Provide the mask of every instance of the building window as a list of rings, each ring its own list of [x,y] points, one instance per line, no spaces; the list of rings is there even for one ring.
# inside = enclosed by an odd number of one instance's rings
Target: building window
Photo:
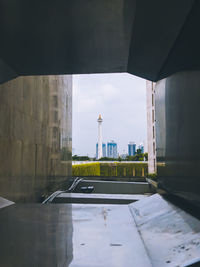
[[[52,143],[53,151],[56,152],[58,147],[57,141],[53,141]]]
[[[155,120],[154,115],[154,110],[152,110],[152,122],[153,124]]]
[[[54,111],[54,122],[57,123],[58,121],[58,111]]]
[[[53,97],[53,105],[56,109],[58,106],[58,98],[55,94]]]
[[[155,156],[155,142],[153,142],[153,153]]]
[[[154,106],[154,94],[152,94],[152,106]]]
[[[155,137],[155,130],[153,125],[153,140]]]
[[[57,138],[57,134],[58,130],[57,127],[53,127],[53,138]]]
[[[58,91],[58,81],[57,80],[53,80],[52,83],[55,93],[56,92]]]
[[[68,94],[66,97],[66,107],[68,110]]]

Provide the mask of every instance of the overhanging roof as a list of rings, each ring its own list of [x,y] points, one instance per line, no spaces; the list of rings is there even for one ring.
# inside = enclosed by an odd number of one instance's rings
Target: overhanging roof
[[[199,34],[200,18],[200,1],[188,0],[86,0],[0,0],[0,32],[1,36],[0,49],[0,83],[21,75],[81,74],[87,73],[128,72],[146,79],[156,81],[178,71],[200,69],[200,38]]]

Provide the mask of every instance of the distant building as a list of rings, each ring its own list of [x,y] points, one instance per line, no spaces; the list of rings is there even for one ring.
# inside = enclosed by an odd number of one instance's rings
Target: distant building
[[[103,157],[106,157],[106,144],[104,142],[102,145],[103,155]]]
[[[106,144],[104,143],[102,143],[102,157],[106,157]],[[98,160],[98,143],[96,143],[96,157]]]
[[[143,143],[139,143],[141,144],[138,146],[138,149],[142,150],[141,151],[141,153],[144,153],[144,147]]]
[[[130,156],[134,156],[136,153],[136,144],[134,142],[130,142],[128,145],[128,155]]]
[[[107,143],[107,157],[112,158],[116,158],[118,157],[117,150],[117,143],[113,142],[115,141],[111,141]]]

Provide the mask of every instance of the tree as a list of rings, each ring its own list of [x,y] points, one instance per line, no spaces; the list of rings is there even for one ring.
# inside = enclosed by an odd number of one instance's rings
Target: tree
[[[148,161],[148,153],[144,153],[145,160]]]
[[[72,160],[77,161],[86,161],[91,159],[87,156],[80,156],[74,155],[73,157],[72,155]]]
[[[144,153],[138,153],[141,152],[141,149],[138,149],[137,152],[137,154],[133,156],[127,156],[125,160],[128,161],[143,161],[144,160],[144,156],[147,161],[148,159],[148,154],[147,153],[143,154]]]

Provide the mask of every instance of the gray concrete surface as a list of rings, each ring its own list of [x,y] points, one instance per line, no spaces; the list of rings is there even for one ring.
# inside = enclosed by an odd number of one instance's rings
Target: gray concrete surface
[[[29,0],[29,4],[22,0],[16,2],[2,1],[1,10],[2,14],[1,18],[0,71],[0,83],[19,75],[42,75],[94,73],[105,72],[128,72],[150,80],[158,80],[178,71],[199,68],[200,56],[199,50],[200,40],[198,34],[200,5],[198,1],[191,0],[155,1],[143,0],[138,1],[134,0],[79,0],[55,1],[51,0],[47,3],[36,0]]]
[[[200,207],[200,174],[199,170],[200,160],[200,155],[198,151],[200,151],[200,125],[198,121],[200,92],[199,88],[200,82],[200,71],[189,71],[175,74],[163,80],[159,81],[156,85],[155,93],[156,97],[156,131],[157,159],[158,185],[160,188],[189,200]]]
[[[73,233],[72,218],[72,210],[71,205],[53,205],[31,204],[15,204],[0,210],[0,235],[1,239],[0,246],[0,266],[5,267],[43,267],[68,266],[72,259],[73,255],[73,250],[72,237]]]
[[[195,209],[192,215],[180,207],[180,203],[175,203],[171,196],[162,196],[156,194],[128,205],[84,204],[16,204],[0,209],[0,266],[7,267],[13,266],[18,267],[53,267],[57,266],[86,267],[109,266],[118,267],[146,267],[150,266],[159,267],[165,267],[186,266],[191,263],[199,260],[200,250],[200,220],[198,211]]]
[[[90,204],[88,203],[95,204],[128,204],[142,199],[150,196],[150,194],[143,195],[135,194],[137,195],[131,194],[132,195],[122,194],[92,194],[82,193],[84,194],[78,193],[60,193],[55,199],[54,197],[53,203],[73,203]]]
[[[154,267],[165,267],[186,266],[194,260],[199,259],[198,264],[193,266],[200,266],[200,226],[199,210],[196,210],[191,214],[182,209],[187,206],[183,202],[182,208],[178,207],[172,196],[167,196],[163,197],[157,194],[156,194],[148,198],[139,201],[129,205],[130,210],[135,220],[139,232],[144,243],[149,256]]]
[[[88,177],[90,176],[85,177],[87,176],[81,177],[81,176],[78,178],[82,178],[84,180],[93,180],[106,181],[110,181],[127,182],[146,182],[146,178],[144,177],[120,177],[112,176],[108,177],[104,176],[96,176]],[[73,177],[74,178],[77,176]]]
[[[15,202],[23,202],[38,201],[44,193],[48,192],[49,189],[59,183],[65,181],[67,176],[71,176],[71,103],[71,94],[72,90],[71,77],[59,76],[41,76],[37,77],[21,77],[0,85],[0,158],[0,195]],[[65,133],[68,138],[66,143],[67,161],[61,163],[60,138],[63,126],[62,116],[67,123]],[[64,98],[68,104],[68,110],[63,110],[62,104]],[[57,106],[55,109],[53,95],[58,96]],[[55,110],[58,114],[58,122],[53,121]],[[57,137],[53,138],[53,128],[57,129]],[[66,99],[64,92],[68,94],[68,99]]]
[[[132,216],[127,205],[84,205],[72,204],[73,236],[73,259],[69,266],[72,267],[90,267],[88,266],[94,267],[98,266],[107,267],[131,267],[135,266],[140,267],[148,267],[152,266],[147,253],[143,244]]]
[[[101,181],[95,180],[97,181],[91,180],[84,180],[80,182],[75,189],[74,192],[79,193],[81,193],[81,187],[84,186],[94,186],[94,188],[93,193],[108,194],[137,194],[152,193],[153,191],[151,187],[148,183],[144,182],[129,182],[109,181]]]
[[[86,267],[107,266],[112,267],[131,267],[134,265],[138,267],[149,267],[151,264],[142,241],[136,227],[132,216],[127,205],[107,205],[51,204],[47,205],[35,204],[17,204],[0,210],[0,234],[1,238],[0,247],[0,266],[6,267],[10,266],[21,267],[53,267],[57,266]]]

